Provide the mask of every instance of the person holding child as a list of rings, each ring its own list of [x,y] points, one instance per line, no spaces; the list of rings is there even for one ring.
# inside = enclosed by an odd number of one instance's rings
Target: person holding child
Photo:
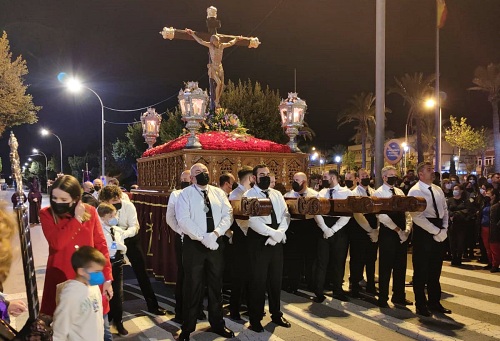
[[[112,269],[113,279],[112,286],[114,295],[110,302],[109,320],[113,322],[120,336],[124,336],[128,335],[128,331],[124,328],[122,319],[123,311],[123,272],[124,256],[127,250],[124,240],[135,235],[135,230],[125,230],[118,226],[118,220],[116,217],[117,210],[112,204],[102,203],[98,206],[97,210],[101,223],[108,247]]]

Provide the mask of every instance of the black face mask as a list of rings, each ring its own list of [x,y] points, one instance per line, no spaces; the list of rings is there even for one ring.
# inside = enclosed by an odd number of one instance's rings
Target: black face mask
[[[299,192],[303,189],[304,185],[304,183],[300,184],[298,182],[294,181],[292,183],[292,188],[295,192]]]
[[[396,185],[398,177],[396,176],[392,176],[394,177],[388,177],[387,179],[387,183],[391,186],[392,186]]]
[[[209,179],[209,174],[207,173],[202,172],[202,173],[197,174],[195,177],[198,185],[203,186],[207,185],[209,183],[210,177]]]
[[[353,181],[354,180],[345,180],[345,184],[347,188],[352,188],[354,184]]]
[[[361,185],[366,187],[367,186],[371,185],[370,184],[370,178],[363,178],[365,179],[361,179]]]
[[[92,194],[96,191],[93,189],[92,189],[88,192],[91,194]]]
[[[325,188],[329,188],[330,185],[329,180],[322,180],[322,187]]]
[[[264,176],[259,178],[257,184],[259,188],[263,190],[267,190],[269,188],[270,184],[270,177],[268,176]]]
[[[100,191],[101,190],[101,186],[99,185],[94,185],[94,190],[96,191]]]
[[[53,211],[56,215],[62,215],[70,213],[71,215],[74,211],[74,205],[71,205],[71,203],[57,203],[51,200],[51,207]]]
[[[119,203],[113,204],[113,205],[117,211],[121,209],[122,208],[122,204],[121,202]]]
[[[190,182],[186,181],[181,181],[181,185],[180,183],[181,189],[183,189],[189,186],[190,184]]]
[[[239,184],[238,186],[238,183],[234,182],[232,186],[232,190],[236,190],[234,189],[238,188]]]

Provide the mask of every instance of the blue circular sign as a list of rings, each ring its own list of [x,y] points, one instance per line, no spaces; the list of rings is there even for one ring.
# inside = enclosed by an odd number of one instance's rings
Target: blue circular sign
[[[395,164],[399,162],[401,159],[403,155],[403,149],[400,145],[398,140],[390,140],[385,144],[384,149],[384,157],[387,162],[391,164]]]

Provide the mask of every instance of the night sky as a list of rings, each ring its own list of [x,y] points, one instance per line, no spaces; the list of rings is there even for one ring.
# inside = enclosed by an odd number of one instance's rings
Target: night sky
[[[57,74],[62,71],[76,75],[101,96],[105,106],[120,109],[140,108],[171,98],[155,107],[159,113],[177,105],[177,93],[185,81],[198,80],[203,88],[207,87],[207,50],[193,41],[165,40],[158,33],[165,26],[205,31],[206,8],[212,5],[218,7],[218,16],[222,23],[221,33],[259,37],[262,43],[258,50],[235,46],[225,50],[223,63],[227,80],[250,79],[279,90],[282,97],[294,89],[293,73],[297,68],[297,90],[308,105],[307,121],[317,134],[315,145],[322,148],[348,143],[355,130],[336,128],[336,117],[354,93],[375,91],[375,0],[219,0],[206,1],[126,0],[77,1],[59,0],[0,0],[0,30],[7,31],[13,55],[25,57],[30,72],[26,79],[35,104],[43,106],[37,124],[13,128],[20,141],[20,155],[24,159],[34,146],[47,153],[59,155],[59,145],[55,136],[41,137],[39,131],[41,127],[49,128],[62,138],[65,157],[97,150],[100,146],[101,109],[97,97],[87,90],[76,96],[67,92],[57,80]],[[467,92],[476,66],[500,61],[500,0],[448,0],[448,19],[441,33],[441,90],[447,92],[447,98],[442,115],[467,116],[473,125],[491,126],[491,109],[485,94]],[[435,0],[387,0],[386,49],[386,86],[394,85],[393,77],[416,72],[433,73],[435,68]],[[387,128],[403,136],[407,111],[398,95],[388,95],[385,103],[394,112],[387,115]],[[126,113],[117,113],[105,110],[105,120],[115,122],[131,122],[138,119],[143,110]],[[127,126],[106,124],[106,143],[111,142],[123,134]],[[8,173],[8,130],[0,139],[0,155],[3,159],[4,173]]]

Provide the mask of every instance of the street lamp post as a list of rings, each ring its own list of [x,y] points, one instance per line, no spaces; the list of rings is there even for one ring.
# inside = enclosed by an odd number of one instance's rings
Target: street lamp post
[[[46,178],[47,194],[48,192],[48,168],[48,160],[46,154],[40,150],[39,150],[35,148],[32,150],[33,154],[31,155],[43,155],[45,158],[45,168]]]
[[[104,149],[105,143],[105,137],[104,126],[105,122],[104,117],[104,106],[101,97],[92,89],[82,84],[79,80],[75,78],[70,79],[63,82],[71,92],[77,92],[83,88],[87,89],[95,95],[98,99],[100,103],[101,107],[101,169],[102,177],[105,177],[105,153]]]
[[[59,141],[60,147],[60,170],[62,174],[63,172],[63,151],[62,142],[59,136],[50,131],[47,130],[47,129],[43,129],[42,128],[41,133],[43,136],[48,136],[46,135],[50,134],[54,135]]]

